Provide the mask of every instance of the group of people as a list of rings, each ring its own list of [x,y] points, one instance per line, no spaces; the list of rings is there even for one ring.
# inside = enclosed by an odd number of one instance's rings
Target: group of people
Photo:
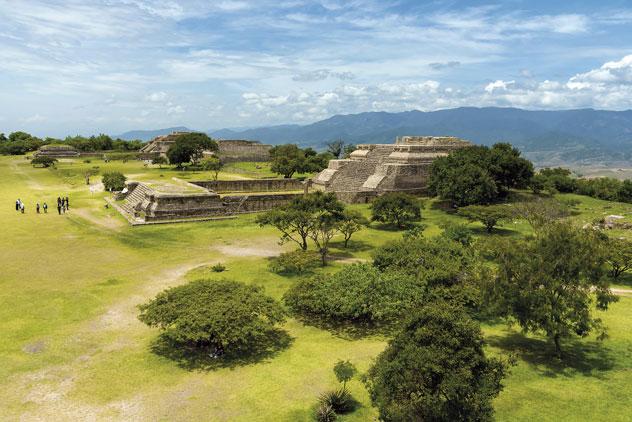
[[[69,209],[69,197],[57,197],[57,206],[58,214],[66,213]],[[17,212],[25,213],[25,204],[21,199],[17,199],[15,203],[15,208]],[[46,202],[44,202],[41,207],[39,201],[36,204],[36,213],[40,214],[43,209],[43,213],[48,213],[48,206]]]

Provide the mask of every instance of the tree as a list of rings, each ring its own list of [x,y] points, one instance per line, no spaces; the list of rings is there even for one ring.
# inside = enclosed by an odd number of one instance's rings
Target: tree
[[[407,194],[396,192],[385,194],[375,199],[371,205],[372,215],[372,220],[395,225],[400,228],[404,227],[415,221],[419,221],[421,217],[421,208],[419,199]]]
[[[348,360],[347,361],[339,360],[335,365],[333,369],[334,372],[338,381],[343,384],[343,389],[347,390],[346,389],[346,383],[352,379],[356,375],[357,371],[356,367]]]
[[[631,203],[632,201],[632,181],[627,179],[625,180],[624,180],[618,192],[618,199],[620,202]]]
[[[366,376],[366,383],[373,403],[378,407],[381,421],[491,421],[494,412],[492,402],[503,388],[502,381],[508,370],[508,364],[496,358],[485,357],[483,336],[479,326],[462,308],[443,303],[435,303],[424,306],[411,317],[402,330],[378,357]]]
[[[221,161],[218,157],[212,156],[201,160],[200,164],[202,168],[207,171],[214,171],[214,180],[217,180],[219,171],[222,169],[223,165]]]
[[[301,279],[288,290],[284,296],[284,302],[292,312],[304,318],[318,322],[360,324],[373,326],[388,325],[393,323],[423,301],[424,286],[413,276],[396,271],[382,272],[368,264],[352,264],[344,267],[332,275],[317,275],[311,278]]]
[[[271,165],[271,171],[283,175],[284,178],[291,178],[293,174],[304,168],[305,164],[305,156],[304,151],[300,149],[297,145],[291,144],[284,145],[277,145],[270,149]]]
[[[357,148],[357,146],[353,144],[349,144],[345,145],[343,153],[343,158],[349,158],[352,152],[354,152]]]
[[[558,357],[562,357],[561,341],[574,335],[584,337],[597,328],[601,330],[600,339],[606,335],[600,319],[590,314],[594,296],[598,310],[607,310],[609,304],[616,300],[603,273],[605,258],[599,245],[599,234],[591,230],[581,230],[566,222],[555,222],[543,227],[540,237],[520,242],[502,242],[496,253],[498,268],[497,275],[484,285],[485,296],[491,306],[495,306],[499,315],[514,319],[525,332],[543,332],[554,344]]]
[[[202,158],[204,151],[216,152],[219,148],[217,142],[216,142],[203,133],[186,133],[177,137],[175,142],[166,153],[170,163],[181,168],[183,164],[191,162],[195,163]]]
[[[102,175],[102,182],[106,191],[120,191],[125,188],[126,178],[122,173],[118,172],[107,172]]]
[[[339,158],[342,154],[344,150],[345,144],[343,140],[342,139],[338,139],[327,143],[327,150],[333,157],[334,158]]]
[[[165,157],[161,155],[152,159],[152,164],[157,165],[159,165],[159,168],[162,169],[162,166],[168,164],[169,162],[166,157]]]
[[[329,244],[332,238],[338,233],[342,219],[342,214],[338,212],[334,213],[330,212],[324,212],[314,216],[313,218],[312,225],[309,235],[315,244],[321,256],[321,262],[324,267],[326,265],[329,248]]]
[[[605,243],[606,251],[605,250],[606,260],[610,267],[609,275],[616,280],[623,273],[631,269],[632,269],[632,242],[622,239],[610,239]]]
[[[489,206],[472,205],[464,207],[458,209],[458,214],[465,217],[470,221],[479,221],[485,226],[487,233],[492,233],[494,227],[501,221],[509,219],[513,214],[511,210],[506,206],[499,205],[495,206]]]
[[[344,238],[344,247],[347,248],[349,240],[350,240],[353,234],[361,230],[368,222],[366,218],[358,211],[354,210],[344,210],[342,217],[338,224],[339,231],[343,234]]]
[[[138,318],[148,326],[160,328],[164,337],[175,343],[190,347],[215,350],[220,354],[227,350],[245,352],[253,345],[259,342],[272,332],[277,324],[284,322],[285,314],[279,303],[264,294],[262,287],[231,281],[198,280],[179,286],[170,288],[160,293],[152,300],[139,306],[140,313]]]
[[[490,148],[485,146],[475,146],[459,149],[444,157],[440,157],[433,161],[431,168],[429,183],[429,192],[451,202],[457,206],[463,206],[475,204],[489,204],[497,201],[508,193],[509,189],[527,187],[533,175],[533,166],[531,162],[521,157],[519,151],[507,143],[499,143]]]
[[[40,155],[31,160],[31,164],[34,166],[40,166],[46,168],[53,166],[57,163],[58,160],[52,157]]]
[[[282,234],[280,243],[283,244],[289,241],[297,243],[302,250],[307,250],[308,246],[307,239],[311,237],[313,231],[318,230],[329,230],[328,222],[320,218],[324,213],[341,215],[344,208],[344,205],[338,201],[333,193],[316,192],[295,198],[287,205],[283,207],[273,209],[257,216],[256,221],[261,226],[270,225],[278,229]]]
[[[554,222],[570,216],[570,211],[567,205],[555,199],[535,199],[537,200],[516,203],[511,206],[515,217],[525,219],[529,225],[533,228],[537,235],[541,229]]]

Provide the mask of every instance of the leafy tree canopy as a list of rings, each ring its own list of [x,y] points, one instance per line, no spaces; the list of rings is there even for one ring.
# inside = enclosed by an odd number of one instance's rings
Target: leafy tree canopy
[[[284,178],[291,178],[296,173],[318,172],[327,167],[329,160],[335,158],[329,153],[318,153],[311,148],[302,149],[293,144],[286,144],[284,145],[277,145],[270,149],[271,165],[271,170],[276,173],[284,176]]]
[[[474,146],[457,150],[447,156],[439,158],[433,161],[429,183],[429,191],[445,200],[450,200],[454,205],[461,206],[476,204],[488,204],[496,201],[506,195],[509,189],[527,187],[533,176],[533,166],[531,162],[521,157],[519,151],[506,143],[499,143],[490,148],[485,146]]]
[[[400,228],[404,227],[415,221],[419,221],[421,217],[421,209],[420,200],[413,196],[403,193],[397,192],[393,192],[382,195],[376,198],[371,204],[372,220],[388,224],[393,224]]]
[[[509,207],[501,205],[484,206],[478,205],[471,205],[469,206],[458,208],[458,214],[466,218],[471,221],[479,221],[484,225],[487,232],[491,233],[498,223],[504,220],[510,219],[515,214]]]
[[[390,341],[385,351],[380,354],[366,375],[366,381],[373,403],[379,408],[381,421],[481,421],[492,420],[493,414],[492,400],[502,391],[502,380],[506,374],[508,365],[499,359],[485,357],[483,346],[483,338],[479,325],[471,319],[462,308],[443,303],[438,303],[424,306],[414,314],[401,333]]]
[[[175,142],[166,153],[170,163],[182,168],[182,164],[191,162],[196,163],[202,158],[205,151],[218,151],[219,148],[217,142],[213,140],[205,134],[196,132],[179,135]]]
[[[423,286],[418,283],[414,277],[398,272],[382,273],[368,264],[352,264],[332,275],[321,275],[301,280],[290,288],[284,296],[285,303],[294,313],[312,320],[337,323],[355,323],[376,325],[392,323],[415,306],[419,305],[423,296]]]
[[[165,290],[150,301],[139,306],[140,311],[139,319],[147,325],[160,328],[163,336],[176,343],[199,348],[213,348],[220,350],[244,351],[267,335],[275,326],[285,321],[285,314],[279,303],[264,294],[261,287],[230,281],[199,280]]]
[[[120,191],[125,188],[126,178],[122,173],[118,172],[107,172],[102,175],[102,182],[106,191]]]
[[[581,230],[566,222],[553,222],[542,228],[540,235],[532,240],[501,242],[496,249],[497,275],[483,286],[484,294],[489,305],[496,308],[499,314],[514,320],[527,332],[542,332],[554,342],[557,354],[561,357],[561,340],[575,335],[583,337],[596,329],[601,330],[601,338],[606,334],[600,320],[592,314],[591,309],[595,304],[597,309],[605,310],[616,298],[609,289],[607,278],[602,276],[606,258],[600,246],[601,240],[600,235],[591,230]]]

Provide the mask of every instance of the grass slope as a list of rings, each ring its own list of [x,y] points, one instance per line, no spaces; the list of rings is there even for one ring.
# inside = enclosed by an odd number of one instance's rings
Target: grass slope
[[[136,307],[166,287],[200,277],[229,278],[263,286],[267,293],[278,299],[295,280],[270,273],[267,268],[268,257],[293,246],[278,247],[276,231],[257,227],[252,214],[224,221],[131,227],[112,209],[104,209],[103,192],[90,192],[83,179],[83,171],[97,164],[101,171],[120,170],[138,180],[159,180],[163,178],[199,179],[209,176],[143,166],[140,162],[65,161],[55,169],[33,169],[23,157],[0,157],[0,218],[2,222],[0,319],[0,412],[5,420],[66,420],[101,419],[292,421],[309,420],[318,394],[337,385],[331,368],[338,359],[350,359],[363,373],[386,344],[385,337],[344,338],[290,319],[284,327],[289,335],[289,346],[256,362],[222,367],[206,361],[192,367],[190,362],[177,362],[151,350],[158,333],[136,321]],[[496,401],[498,420],[624,420],[629,419],[632,359],[631,298],[625,297],[603,316],[612,337],[600,345],[590,338],[567,345],[572,357],[564,366],[553,364],[551,347],[538,336],[526,337],[500,323],[484,325],[490,353],[515,353],[519,363],[506,382],[506,388]],[[337,241],[333,253],[337,260],[325,271],[333,271],[351,259],[367,259],[376,246],[400,236],[399,232],[371,228],[356,234],[348,251]],[[579,221],[590,221],[603,215],[629,213],[631,207],[577,196],[581,200]],[[365,421],[377,417],[362,383],[356,379],[349,386],[362,407],[341,421]],[[51,207],[58,195],[70,196],[70,213],[60,216],[53,207],[47,215],[35,215],[34,204],[46,200]],[[456,218],[427,206],[424,216],[428,236],[439,233],[439,222]],[[225,179],[268,173],[252,164],[238,164],[219,175]],[[524,223],[508,223],[497,233],[508,236],[521,236],[529,231]],[[27,203],[26,215],[15,213],[13,203],[18,197]],[[228,270],[219,274],[209,271],[208,265],[222,261]],[[366,206],[357,206],[363,213],[368,213]]]

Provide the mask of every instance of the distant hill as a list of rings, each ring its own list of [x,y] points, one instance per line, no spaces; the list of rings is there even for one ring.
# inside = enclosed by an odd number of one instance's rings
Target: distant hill
[[[256,128],[241,131],[227,130],[213,131],[210,135],[219,138],[251,139],[273,144],[291,143],[322,148],[331,140],[340,139],[350,143],[392,143],[397,135],[443,135],[456,136],[481,144],[489,145],[501,141],[511,142],[539,164],[555,164],[559,163],[590,164],[608,162],[632,162],[632,111],[607,111],[588,109],[557,111],[531,111],[513,108],[481,108],[465,107],[431,112],[411,111],[398,113],[372,112],[348,115],[338,115],[309,125],[286,125]]]
[[[121,139],[128,140],[137,140],[148,141],[158,136],[166,135],[171,133],[175,131],[190,131],[192,130],[182,126],[173,127],[155,130],[135,130],[126,132],[122,134],[115,136]]]
[[[224,129],[208,132],[212,137],[222,139],[249,139],[271,144],[293,143],[322,149],[332,140],[341,139],[348,143],[392,143],[398,135],[414,135],[457,136],[479,144],[488,145],[503,141],[511,143],[519,148],[538,165],[604,164],[621,166],[632,165],[632,111],[608,111],[588,109],[557,111],[531,111],[514,108],[484,108],[464,107],[430,112],[412,111],[396,113],[372,112],[336,116],[307,125],[284,125],[245,129]],[[157,130],[143,130],[127,132],[119,136],[124,139],[139,139],[147,141],[156,136],[189,129],[182,126]]]

